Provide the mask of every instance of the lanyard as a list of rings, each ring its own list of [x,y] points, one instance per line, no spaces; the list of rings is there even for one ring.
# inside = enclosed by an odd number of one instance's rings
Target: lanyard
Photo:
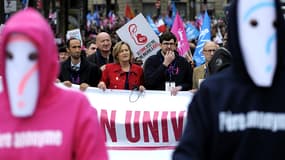
[[[169,76],[169,81],[172,81],[172,76],[178,75],[179,73],[179,69],[176,64],[176,62],[172,63],[168,66],[167,71],[167,72]]]

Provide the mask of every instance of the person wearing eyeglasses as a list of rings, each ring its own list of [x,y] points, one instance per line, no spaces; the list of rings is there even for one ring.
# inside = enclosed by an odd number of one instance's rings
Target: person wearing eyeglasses
[[[171,95],[176,95],[180,91],[184,91],[192,89],[192,70],[191,66],[184,57],[180,56],[176,50],[177,48],[177,40],[174,34],[170,32],[165,32],[159,37],[161,49],[156,54],[151,56],[145,61],[144,66],[144,71],[145,85],[146,89],[155,90],[161,90],[170,91]]]
[[[208,76],[208,63],[212,58],[214,54],[218,47],[218,46],[215,42],[211,41],[206,41],[203,48],[203,54],[205,58],[205,62],[204,64],[194,68],[193,75],[193,89],[194,91],[199,88],[200,83]]]

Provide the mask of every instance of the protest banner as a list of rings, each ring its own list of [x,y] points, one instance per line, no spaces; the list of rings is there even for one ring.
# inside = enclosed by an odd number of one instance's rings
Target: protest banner
[[[4,0],[4,13],[7,14],[12,13],[17,11],[17,1],[15,0]]]
[[[82,38],[81,34],[80,29],[75,29],[71,30],[68,30],[66,36],[66,38],[67,40],[71,38],[75,38],[80,40],[81,42],[81,47],[83,45]]]
[[[171,96],[169,91],[154,91],[146,90],[143,94],[138,91],[120,90],[110,90],[102,91],[101,89],[89,87],[84,93],[88,97],[93,107],[97,108],[100,122],[106,136],[106,143],[110,160],[134,160],[171,160],[171,155],[181,136],[183,128],[186,123],[186,115],[189,103],[191,102],[193,94],[187,91],[179,92],[177,96]]]
[[[133,53],[135,58],[138,57],[144,62],[150,55],[156,54],[156,53],[160,48],[159,38],[158,37],[154,32],[143,15],[141,13],[138,15],[123,26],[118,30],[116,32],[121,39],[129,44]]]

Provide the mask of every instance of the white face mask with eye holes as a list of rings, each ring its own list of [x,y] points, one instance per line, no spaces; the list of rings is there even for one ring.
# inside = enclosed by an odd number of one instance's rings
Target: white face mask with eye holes
[[[238,3],[238,26],[239,38],[241,46],[241,49],[246,68],[249,75],[253,81],[257,86],[266,87],[271,87],[276,68],[277,62],[277,40],[276,36],[277,32],[276,27],[276,18],[275,4],[274,0],[240,0]]]
[[[8,94],[10,104],[10,108],[13,116],[18,117],[27,117],[32,116],[36,108],[37,103],[38,99],[39,87],[39,80],[38,59],[37,61],[38,55],[38,51],[36,47],[32,42],[27,39],[13,39],[8,42],[6,50],[5,72],[7,84]]]

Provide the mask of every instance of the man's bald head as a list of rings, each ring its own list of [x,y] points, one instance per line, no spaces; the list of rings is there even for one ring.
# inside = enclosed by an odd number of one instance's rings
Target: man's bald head
[[[96,44],[98,48],[101,52],[101,53],[105,54],[103,53],[110,53],[112,44],[111,40],[111,36],[106,32],[100,32],[96,37]]]

